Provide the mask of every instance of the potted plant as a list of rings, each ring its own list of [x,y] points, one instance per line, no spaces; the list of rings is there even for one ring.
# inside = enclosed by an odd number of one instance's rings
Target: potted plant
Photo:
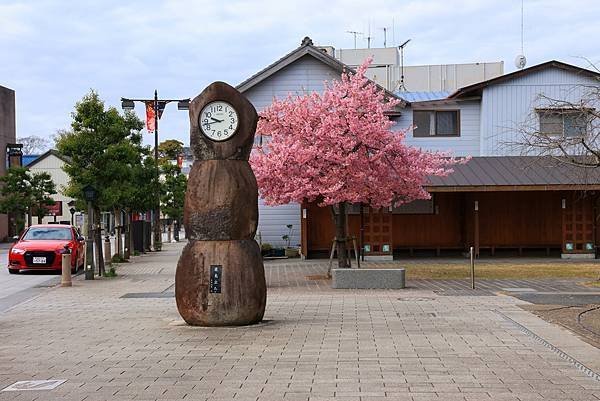
[[[261,246],[261,253],[263,257],[266,257],[271,256],[272,249],[273,249],[270,243],[262,243]]]
[[[293,230],[293,225],[291,224],[286,225],[286,226],[288,230],[287,234],[283,235],[282,238],[285,242],[286,243],[285,252],[285,256],[289,257],[290,258],[294,258],[299,256],[299,251],[298,247],[292,247],[290,246]]]

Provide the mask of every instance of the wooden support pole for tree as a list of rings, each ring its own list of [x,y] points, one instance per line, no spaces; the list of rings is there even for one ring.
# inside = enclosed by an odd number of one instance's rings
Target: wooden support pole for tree
[[[360,254],[359,256],[356,239],[354,236],[352,238],[353,246],[355,254],[357,264],[357,268],[361,269],[360,268]]]
[[[335,252],[337,240],[338,239],[334,237],[332,244],[329,261],[328,269],[327,273],[327,277],[330,278],[331,276],[331,272],[333,260],[333,257]]]

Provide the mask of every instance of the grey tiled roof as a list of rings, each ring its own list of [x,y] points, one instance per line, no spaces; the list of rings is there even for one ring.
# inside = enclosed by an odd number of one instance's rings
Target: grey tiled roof
[[[462,187],[486,187],[492,189],[499,186],[506,187],[510,186],[515,187],[535,186],[540,187],[565,186],[588,186],[592,189],[596,187],[600,188],[600,168],[581,167],[549,157],[533,156],[491,156],[489,157],[474,157],[465,164],[457,165],[453,167],[454,172],[446,177],[429,177],[427,185],[428,189],[441,189],[454,187],[457,191]]]

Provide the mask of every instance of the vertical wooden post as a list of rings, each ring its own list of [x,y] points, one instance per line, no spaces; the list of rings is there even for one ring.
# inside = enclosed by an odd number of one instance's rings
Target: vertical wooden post
[[[359,243],[360,249],[360,257],[363,262],[364,262],[364,205],[362,202],[360,205],[360,245]]]
[[[566,216],[566,210],[567,204],[566,193],[562,193],[561,202],[561,212],[562,232],[562,236],[561,253],[565,253],[566,249]]]
[[[308,218],[308,203],[302,203],[301,208],[301,254],[303,258],[308,258],[308,225],[309,227]]]
[[[460,193],[456,195],[459,197],[459,220],[460,240],[460,244],[466,252],[469,242],[467,232],[466,204],[465,197],[465,193]]]
[[[479,207],[479,203],[476,199],[474,202],[474,235],[475,257],[479,257]]]
[[[474,248],[472,247],[470,247],[470,262],[471,282],[471,288],[474,289],[475,289],[475,279],[474,260],[474,256],[475,258],[474,252]]]
[[[597,236],[598,223],[597,225],[598,215],[598,201],[599,197],[596,193],[592,198],[592,234],[595,258],[597,258],[598,251],[597,244],[598,234]]]

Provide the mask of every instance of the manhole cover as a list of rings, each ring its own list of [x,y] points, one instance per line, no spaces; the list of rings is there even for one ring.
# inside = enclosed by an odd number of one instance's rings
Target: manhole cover
[[[19,381],[3,389],[2,391],[29,391],[50,390],[54,389],[67,381],[65,380],[31,380],[29,381]]]
[[[120,298],[171,298],[175,297],[175,293],[173,292],[150,292],[146,293],[127,293],[121,296]]]
[[[410,313],[412,312],[400,313],[400,312],[396,315],[400,318],[412,317],[410,318],[418,317],[422,317],[426,318],[431,317],[437,317],[436,313],[430,312],[416,312]]]

